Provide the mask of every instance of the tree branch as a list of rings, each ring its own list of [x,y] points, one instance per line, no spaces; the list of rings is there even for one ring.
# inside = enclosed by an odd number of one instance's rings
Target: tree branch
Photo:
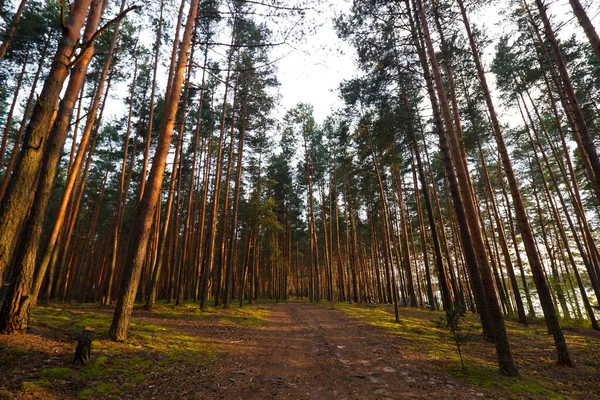
[[[95,32],[89,41],[85,45],[80,53],[77,57],[71,64],[72,65],[78,62],[81,57],[85,52],[95,41],[109,26],[120,21],[130,12],[140,7],[136,5],[134,5],[126,9]]]

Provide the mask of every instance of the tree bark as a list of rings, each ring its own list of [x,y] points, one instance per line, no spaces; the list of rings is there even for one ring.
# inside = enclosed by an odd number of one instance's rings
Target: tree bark
[[[162,123],[155,154],[147,183],[141,202],[136,211],[136,225],[132,228],[134,232],[131,245],[128,251],[119,297],[109,332],[109,336],[114,340],[123,341],[127,338],[129,323],[144,262],[154,214],[160,193],[160,189],[163,181],[165,168],[180,98],[184,75],[191,43],[192,35],[198,12],[199,0],[192,0],[189,11],[182,40],[180,44],[177,60],[177,64],[172,86],[164,107]]]
[[[421,0],[415,0],[426,47],[431,64],[442,113],[445,131],[441,136],[447,135],[450,143],[451,160],[456,161],[454,165],[461,193],[460,197],[465,208],[467,219],[477,258],[477,263],[480,269],[482,281],[484,286],[489,314],[494,337],[500,370],[505,376],[518,376],[518,371],[513,359],[502,315],[493,286],[493,279],[484,245],[480,222],[478,218],[471,191],[470,179],[462,161],[462,155],[459,142],[453,125],[451,112],[447,100],[446,93],[443,83],[436,54],[430,36],[424,8]]]
[[[63,34],[41,93],[35,106],[29,123],[25,131],[24,142],[0,205],[0,276],[11,259],[14,245],[19,233],[19,229],[31,206],[35,192],[35,183],[40,167],[51,125],[63,86],[72,66],[71,56],[75,51],[88,8],[92,0],[77,0],[73,4],[66,24],[63,28]]]
[[[14,265],[13,278],[7,291],[7,295],[0,312],[0,332],[12,334],[26,332],[30,307],[36,303],[39,289],[33,280],[36,263],[36,258],[42,231],[46,208],[51,192],[60,155],[66,136],[73,109],[85,77],[87,69],[94,52],[93,39],[98,27],[103,10],[103,0],[93,0],[83,36],[84,52],[78,56],[78,61],[73,67],[67,88],[59,107],[58,113],[49,136],[49,140],[45,147],[39,174],[38,183],[31,212],[25,222],[22,236],[18,243],[13,260]]]
[[[593,25],[591,21],[579,0],[568,0],[571,6],[574,14],[578,20],[584,31],[596,56],[597,60],[600,61],[600,38]]]

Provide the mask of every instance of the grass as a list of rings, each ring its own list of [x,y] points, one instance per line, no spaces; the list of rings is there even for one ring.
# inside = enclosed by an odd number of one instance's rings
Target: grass
[[[242,308],[237,307],[237,302],[228,309],[224,309],[219,307],[214,307],[214,302],[209,302],[209,307],[201,311],[196,303],[188,302],[176,307],[174,304],[158,303],[153,311],[162,315],[177,319],[209,320],[216,321],[225,325],[234,326],[260,326],[264,324],[268,315],[268,311],[266,307],[253,305],[246,305]]]
[[[169,377],[183,376],[188,368],[205,368],[209,362],[225,355],[214,341],[198,333],[198,327],[208,322],[219,327],[249,327],[265,325],[269,310],[260,306],[246,306],[241,309],[233,306],[229,309],[210,307],[201,312],[196,304],[188,303],[178,307],[163,303],[157,305],[151,312],[136,309],[132,318],[128,339],[120,344],[107,339],[113,308],[90,305],[56,305],[37,307],[32,310],[30,322],[34,335],[6,337],[6,341],[0,342],[0,369],[13,372],[4,378],[0,375],[0,388],[7,387],[18,397],[23,394],[35,398],[54,398],[73,397],[82,399],[101,398],[119,398],[125,389],[135,397],[148,397],[147,388],[168,382]],[[71,364],[76,339],[86,326],[95,329],[92,345],[92,359],[88,365],[79,368]],[[141,391],[146,394],[138,396]]]
[[[327,306],[350,317],[382,328],[398,336],[406,347],[418,354],[422,354],[440,368],[459,380],[479,387],[508,398],[546,398],[553,399],[576,398],[594,398],[600,394],[597,383],[600,379],[600,364],[597,358],[597,350],[600,346],[600,336],[589,329],[578,329],[575,324],[565,329],[565,334],[570,351],[577,364],[576,368],[561,367],[556,364],[552,339],[547,333],[545,325],[535,322],[526,327],[513,321],[507,320],[506,325],[515,361],[520,369],[521,378],[509,378],[500,376],[496,362],[494,345],[483,341],[479,335],[464,346],[465,370],[461,368],[460,361],[456,348],[447,333],[436,325],[444,312],[416,309],[401,309],[401,323],[395,323],[392,306],[380,305],[376,307],[339,303],[331,304]],[[468,315],[466,324],[475,333],[481,330],[477,315]]]

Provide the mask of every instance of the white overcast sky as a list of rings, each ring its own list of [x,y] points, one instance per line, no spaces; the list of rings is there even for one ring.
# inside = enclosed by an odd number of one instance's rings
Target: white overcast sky
[[[314,107],[316,122],[321,122],[331,111],[341,104],[336,90],[342,80],[351,78],[355,73],[355,53],[352,47],[338,38],[333,28],[332,17],[340,12],[349,13],[352,0],[328,0],[316,8],[320,11],[318,25],[314,33],[306,37],[303,43],[293,45],[297,48],[277,63],[280,83],[281,102],[275,114],[279,115],[299,102],[311,103]],[[561,29],[562,36],[570,32],[575,32],[582,41],[587,40],[582,30],[573,16],[568,0],[546,1],[550,6],[550,13],[554,26],[566,23]],[[500,1],[496,7],[485,9],[471,16],[471,21],[494,38],[501,33],[502,27],[498,25],[503,17],[499,13],[499,9],[507,6],[507,1]],[[596,28],[600,31],[600,0],[581,0]],[[275,59],[289,52],[290,48],[285,46],[274,50],[272,58]],[[484,53],[489,65],[493,57],[494,49],[492,44]],[[306,16],[311,19],[311,13]]]
[[[350,8],[351,0],[330,0],[317,7],[318,14],[314,12],[307,12],[307,19],[315,18],[315,30],[306,36],[301,43],[293,43],[295,50],[285,46],[274,50],[272,58],[275,59],[288,53],[278,64],[278,77],[280,82],[281,106],[276,112],[278,114],[285,110],[294,107],[298,102],[311,103],[314,107],[315,119],[320,122],[337,106],[341,105],[337,91],[338,86],[342,80],[351,78],[355,72],[354,49],[345,42],[338,38],[333,27],[333,17],[340,12],[347,12]]]

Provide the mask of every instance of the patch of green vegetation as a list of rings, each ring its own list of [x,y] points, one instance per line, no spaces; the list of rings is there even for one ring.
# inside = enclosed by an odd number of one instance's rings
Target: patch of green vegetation
[[[65,380],[68,379],[75,374],[76,371],[70,368],[57,367],[53,368],[44,370],[39,374],[43,377],[54,379],[61,379]]]
[[[211,302],[204,310],[201,311],[197,303],[185,302],[184,304],[177,306],[173,304],[157,304],[152,312],[167,317],[178,319],[211,320],[216,320],[218,323],[233,326],[260,326],[265,324],[269,313],[266,307],[254,305],[247,305],[241,308],[233,304],[227,309],[211,306]]]
[[[46,379],[40,379],[36,381],[35,380],[35,384],[39,385],[39,386],[51,388],[53,386],[52,382]]]
[[[516,396],[530,396],[550,398],[564,398],[564,396],[549,389],[546,385],[526,376],[519,378],[510,378],[499,375],[497,366],[488,364],[479,364],[475,367],[468,367],[463,370],[457,367],[451,367],[446,370],[459,380],[473,384],[485,389],[494,391],[500,389],[502,389]]]
[[[0,347],[0,366],[3,366],[3,368],[8,368],[18,364],[19,359],[23,356],[29,353],[28,351],[20,348],[12,347]]]
[[[40,306],[34,308],[31,313],[31,324],[45,326],[51,328],[70,328],[77,333],[81,332],[86,327],[91,327],[95,329],[94,338],[107,336],[112,316],[97,309],[93,309],[86,307],[61,308],[49,306]]]

